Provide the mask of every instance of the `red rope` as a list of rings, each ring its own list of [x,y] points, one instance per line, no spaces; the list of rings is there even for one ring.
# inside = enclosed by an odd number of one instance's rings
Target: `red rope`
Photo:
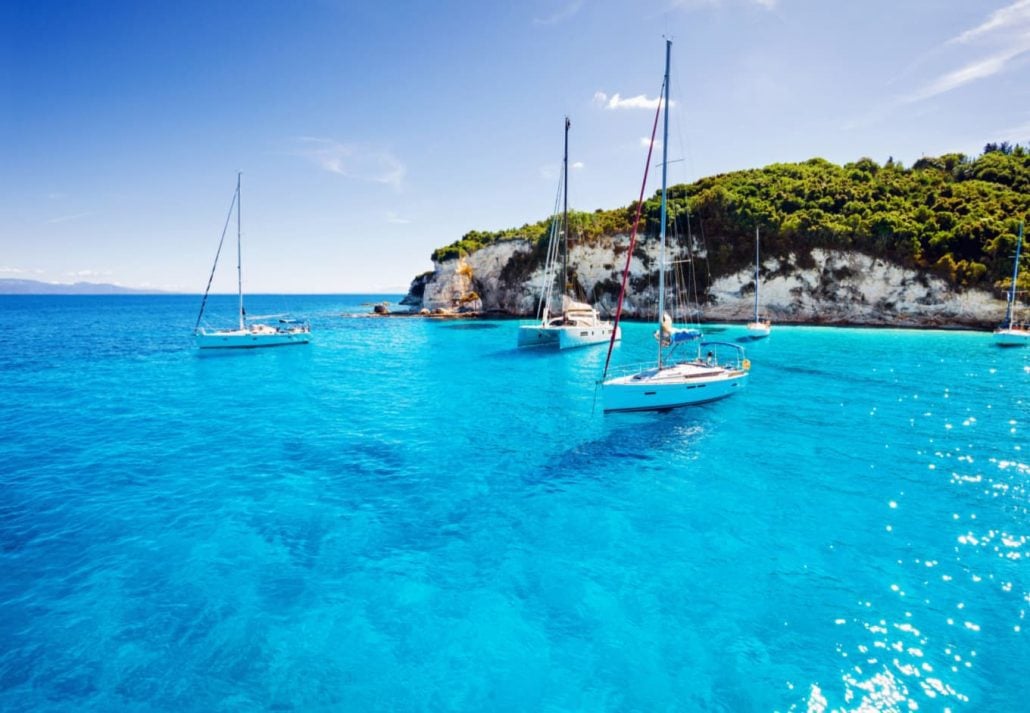
[[[664,94],[664,80],[659,95],[659,100],[654,121],[644,174],[629,246],[626,262],[622,277],[620,293],[618,299],[613,328],[606,359],[602,380],[607,376],[611,356],[619,326],[628,277],[636,241],[639,224],[641,218],[643,203],[643,198],[653,150],[658,122],[662,107],[662,98]]]

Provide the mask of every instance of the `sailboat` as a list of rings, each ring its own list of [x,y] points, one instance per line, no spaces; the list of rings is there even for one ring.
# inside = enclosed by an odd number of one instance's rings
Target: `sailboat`
[[[284,318],[280,318],[273,324],[248,321],[244,305],[242,281],[241,222],[241,174],[237,173],[236,187],[202,301],[194,331],[196,346],[201,349],[228,348],[253,348],[305,344],[310,341],[310,327],[307,322]],[[230,221],[235,210],[236,217],[237,241],[238,327],[226,329],[208,329],[201,326],[211,286]]]
[[[537,319],[534,323],[521,325],[518,332],[518,347],[545,346],[556,346],[560,349],[580,347],[621,339],[621,330],[610,322],[601,318],[596,309],[589,304],[574,299],[566,293],[568,281],[568,198],[567,194],[568,172],[568,134],[571,123],[566,116],[564,123],[565,130],[563,172],[561,187],[564,204],[560,222],[557,216],[557,205],[552,223],[544,272],[544,282],[537,312]],[[551,308],[555,276],[558,271],[558,258],[559,246],[561,255],[559,286],[561,299],[560,312],[552,313]]]
[[[753,339],[760,339],[769,336],[771,329],[771,322],[767,317],[763,317],[759,315],[760,267],[759,238],[759,229],[756,225],[755,232],[755,245],[756,249],[755,266],[755,274],[754,281],[755,285],[754,300],[754,312],[752,321],[746,324],[746,329],[749,336]]]
[[[733,343],[704,341],[700,328],[678,329],[673,326],[672,319],[665,311],[666,236],[667,218],[667,166],[669,85],[671,41],[666,39],[665,72],[658,112],[664,111],[660,236],[659,311],[657,362],[628,368],[625,373],[608,378],[608,371],[614,339],[610,343],[601,384],[605,412],[662,411],[718,400],[736,394],[746,383],[750,366],[741,346]],[[631,260],[634,250],[647,176],[647,168],[650,164],[659,114],[656,113],[638,206],[630,241],[615,318],[616,326],[620,320]],[[680,361],[674,360],[675,352],[680,349],[688,354]]]
[[[1012,280],[1008,296],[1005,322],[994,331],[994,342],[1000,346],[1024,346],[1030,343],[1030,323],[1017,323],[1014,318],[1014,309],[1017,293],[1017,282],[1019,273],[1021,249],[1023,241],[1023,222],[1021,221],[1019,227]]]

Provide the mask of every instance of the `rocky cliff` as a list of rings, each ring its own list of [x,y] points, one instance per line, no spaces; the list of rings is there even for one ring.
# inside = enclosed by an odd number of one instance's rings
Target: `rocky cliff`
[[[866,254],[817,248],[806,254],[769,257],[762,263],[761,296],[762,311],[776,322],[884,326],[992,328],[1004,315],[1005,301],[983,289],[957,290],[930,272],[918,272]],[[543,256],[539,245],[517,239],[493,243],[462,257],[434,262],[434,270],[415,279],[405,302],[416,309],[486,311],[526,317],[536,312],[543,276]],[[589,245],[575,245],[570,252],[570,282],[580,296],[592,302],[602,314],[613,314],[629,241],[627,236],[602,237]],[[711,281],[701,298],[705,321],[746,321],[753,311],[754,283],[752,267]],[[658,249],[654,241],[638,244],[631,263],[630,286],[624,304],[624,317],[652,320],[656,312]],[[688,265],[686,252],[678,248],[671,257],[683,273]],[[702,283],[707,282],[702,254],[694,261]]]

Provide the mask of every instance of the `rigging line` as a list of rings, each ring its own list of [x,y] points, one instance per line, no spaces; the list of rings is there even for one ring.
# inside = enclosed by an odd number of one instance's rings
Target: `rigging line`
[[[690,175],[697,175],[697,171],[693,159],[694,154],[689,148],[688,144],[684,137],[685,110],[682,115],[677,112],[674,117],[680,153],[683,158],[678,161],[687,163],[686,172],[683,178],[683,183],[686,184]],[[683,89],[679,79],[684,75],[677,70],[673,74],[677,84],[676,96],[687,97],[688,93]],[[670,61],[675,64],[675,57]]]
[[[689,191],[687,190],[689,175],[697,173],[693,159],[694,153],[689,148],[684,132],[685,112],[675,114],[675,127],[680,151],[680,155],[684,157],[678,161],[686,163],[686,173],[683,177],[684,190],[683,199],[683,209],[687,222],[687,241],[691,264],[688,270],[688,279],[685,290],[684,307],[691,309],[692,318],[700,327],[701,317],[700,285],[698,278],[698,271],[694,264],[694,239],[691,227],[691,201]],[[705,256],[705,267],[707,279],[705,293],[711,282],[710,267],[707,257],[707,249],[700,212],[697,217],[701,238],[700,250]],[[678,96],[689,96],[683,89],[679,79],[685,73],[675,72]],[[686,304],[688,300],[693,304]]]
[[[696,322],[700,327],[700,313],[699,304],[697,296],[697,278],[694,253],[694,242],[689,211],[687,212],[687,239],[689,262],[689,283],[691,286],[688,295],[692,301],[694,306],[693,316],[696,316]]]
[[[238,191],[234,192],[223,230],[207,285],[202,300],[202,302],[195,327],[195,332],[198,330],[200,325],[211,286],[224,240],[238,197]]]
[[[619,326],[626,286],[644,202],[643,198],[654,145],[658,122],[661,112],[665,87],[665,79],[663,78],[650,141],[645,166],[644,176],[642,181],[634,223],[631,233],[630,243],[627,253],[626,265],[623,272],[620,291],[611,335],[603,373],[602,380],[607,376],[611,356]]]
[[[554,266],[557,255],[557,244],[555,237],[558,222],[556,218],[562,194],[564,183],[563,177],[559,174],[559,180],[552,212],[552,217],[544,270],[544,284],[548,286],[546,290],[542,290],[537,310],[537,318],[542,320],[544,304],[549,304],[552,287]]]

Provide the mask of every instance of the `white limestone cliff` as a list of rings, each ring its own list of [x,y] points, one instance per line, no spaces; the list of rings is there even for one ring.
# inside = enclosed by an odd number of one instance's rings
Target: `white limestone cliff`
[[[938,277],[904,268],[885,260],[857,252],[812,249],[811,258],[800,261],[795,254],[763,260],[761,292],[762,311],[779,323],[816,323],[882,326],[991,327],[1004,315],[1005,302],[984,290],[956,290]],[[421,302],[411,293],[406,303],[432,310],[470,309],[526,316],[536,312],[544,265],[533,265],[533,246],[526,240],[513,240],[491,244],[463,258],[434,263],[433,275],[423,279],[424,289]],[[603,237],[591,245],[575,245],[570,251],[570,281],[578,285],[603,315],[613,313],[628,243],[628,236]],[[703,312],[705,321],[746,321],[753,311],[753,273],[750,268],[713,281]],[[650,241],[638,244],[630,269],[631,288],[625,298],[624,313],[629,318],[653,318],[657,296],[657,245]]]

